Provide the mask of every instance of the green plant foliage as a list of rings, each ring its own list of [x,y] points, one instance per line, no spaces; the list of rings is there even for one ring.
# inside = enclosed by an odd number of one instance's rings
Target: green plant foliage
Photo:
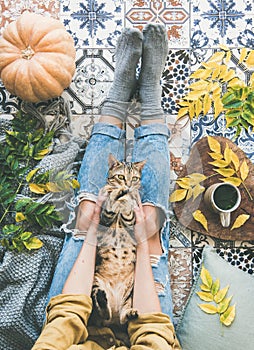
[[[230,286],[223,287],[225,288],[220,289],[220,279],[213,280],[211,275],[207,269],[202,265],[201,273],[200,278],[201,276],[202,284],[200,285],[201,291],[196,293],[201,300],[207,303],[198,304],[202,311],[208,314],[219,314],[219,319],[222,324],[226,326],[230,326],[234,320],[235,316],[235,305],[230,305],[231,300],[233,296],[226,297]]]
[[[191,120],[200,116],[205,115],[213,108],[214,114],[215,119],[222,113],[224,113],[227,121],[227,127],[232,127],[236,128],[236,137],[238,137],[243,128],[248,132],[253,130],[254,122],[254,73],[251,77],[248,85],[237,76],[235,71],[228,66],[232,53],[226,46],[221,46],[220,50],[214,53],[207,62],[202,62],[201,67],[190,76],[193,80],[189,87],[189,92],[182,99],[179,103],[180,107],[178,114],[178,119],[188,115]],[[254,68],[254,50],[249,50],[244,48],[240,50],[239,64],[243,64],[249,68]]]
[[[54,134],[54,131],[47,132],[39,125],[37,120],[24,113],[19,111],[12,121],[12,130],[5,130],[6,137],[0,148],[0,164],[1,162],[0,174],[0,244],[8,249],[18,251],[39,249],[42,245],[41,240],[35,235],[45,233],[55,225],[59,225],[62,220],[60,212],[56,210],[55,206],[46,202],[38,201],[38,197],[45,194],[53,191],[52,188],[57,187],[57,192],[66,191],[79,187],[77,182],[72,175],[62,172],[55,174],[53,178],[49,172],[45,173],[38,173],[39,168],[36,168],[37,163],[51,151]],[[36,194],[32,197],[20,197],[22,190],[26,186],[32,186],[31,192]],[[44,191],[33,191],[33,186],[43,186],[47,189]]]

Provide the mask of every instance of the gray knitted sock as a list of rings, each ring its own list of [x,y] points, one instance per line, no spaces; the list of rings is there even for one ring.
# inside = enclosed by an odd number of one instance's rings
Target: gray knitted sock
[[[164,113],[161,107],[161,101],[162,89],[160,84],[160,80],[165,64],[168,52],[168,40],[166,30],[163,25],[150,23],[146,25],[143,31],[143,46],[141,70],[139,78],[139,92],[141,104],[141,120],[150,119],[164,119]]]
[[[118,118],[122,121],[124,121],[129,102],[136,89],[137,82],[136,77],[136,67],[142,53],[142,34],[139,29],[129,28],[125,28],[118,40],[116,48],[116,62],[114,74],[114,79],[106,100],[101,110],[101,114],[106,115],[114,116]]]

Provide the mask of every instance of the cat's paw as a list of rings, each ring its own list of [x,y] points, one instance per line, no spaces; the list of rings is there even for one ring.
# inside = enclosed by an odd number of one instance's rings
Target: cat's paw
[[[126,310],[121,313],[120,318],[120,323],[123,324],[131,320],[138,318],[139,314],[138,310],[133,308],[130,308]]]

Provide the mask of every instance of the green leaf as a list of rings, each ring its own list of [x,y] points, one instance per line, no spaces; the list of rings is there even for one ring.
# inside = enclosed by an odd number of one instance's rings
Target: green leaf
[[[43,242],[38,238],[37,237],[33,237],[28,240],[29,241],[24,241],[23,243],[28,250],[35,250],[41,248],[43,246]]]
[[[26,241],[27,240],[32,236],[32,232],[27,231],[23,232],[20,236],[20,238],[22,241]]]
[[[228,291],[229,287],[229,285],[227,286],[222,289],[218,291],[214,297],[214,301],[217,303],[220,303],[225,297]]]
[[[211,290],[211,292],[213,296],[217,294],[219,290],[220,286],[220,281],[218,278],[214,281],[216,282],[213,282]]]
[[[221,313],[220,319],[221,323],[225,325],[226,326],[230,326],[234,320],[235,318],[236,311],[235,310],[235,305],[234,305],[230,307],[222,314]]]

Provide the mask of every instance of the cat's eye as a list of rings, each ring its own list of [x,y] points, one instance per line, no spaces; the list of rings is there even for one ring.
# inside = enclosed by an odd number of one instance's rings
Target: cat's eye
[[[124,175],[118,175],[118,177],[120,180],[124,180],[125,179]]]
[[[132,182],[133,181],[135,182],[139,180],[139,177],[135,176],[133,176],[132,178]]]

